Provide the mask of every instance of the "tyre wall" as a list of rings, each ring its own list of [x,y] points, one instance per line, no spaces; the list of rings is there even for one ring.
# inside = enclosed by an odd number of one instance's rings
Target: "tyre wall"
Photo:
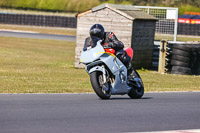
[[[189,75],[200,75],[200,43],[172,43],[168,42],[167,49],[166,59],[165,66],[165,72],[168,73],[174,74]]]

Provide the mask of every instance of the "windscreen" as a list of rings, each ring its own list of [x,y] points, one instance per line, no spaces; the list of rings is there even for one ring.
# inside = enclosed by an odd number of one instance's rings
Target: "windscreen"
[[[83,51],[86,51],[88,47],[94,48],[97,44],[97,42],[101,39],[97,37],[87,37],[85,40]]]

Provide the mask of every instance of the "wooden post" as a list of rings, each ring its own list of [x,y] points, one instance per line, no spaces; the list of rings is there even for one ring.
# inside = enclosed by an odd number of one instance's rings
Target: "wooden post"
[[[165,63],[166,51],[167,41],[165,40],[161,40],[160,46],[159,57],[159,65],[158,72],[164,74],[165,70]]]

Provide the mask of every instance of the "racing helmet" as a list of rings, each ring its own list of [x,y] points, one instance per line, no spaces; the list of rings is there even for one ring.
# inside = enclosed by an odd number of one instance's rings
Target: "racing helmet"
[[[95,24],[91,27],[89,32],[91,37],[97,37],[101,39],[104,37],[104,27],[100,24]]]

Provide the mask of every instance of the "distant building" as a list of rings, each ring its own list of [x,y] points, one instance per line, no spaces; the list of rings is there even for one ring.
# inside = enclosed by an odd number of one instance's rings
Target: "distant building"
[[[134,54],[133,63],[135,68],[139,68],[143,67],[146,68],[150,68],[152,65],[152,58],[154,46],[155,26],[156,18],[143,12],[143,11],[131,5],[104,4],[102,4],[87,11],[79,14],[77,16],[77,31],[76,48],[75,63],[75,67],[81,67],[83,66],[79,64],[79,60],[85,39],[85,38],[89,36],[89,30],[90,28],[93,24],[98,23],[103,25],[105,29],[105,31],[110,31],[114,32],[117,37],[120,41],[122,41],[125,46],[126,47],[131,46],[134,50]]]

